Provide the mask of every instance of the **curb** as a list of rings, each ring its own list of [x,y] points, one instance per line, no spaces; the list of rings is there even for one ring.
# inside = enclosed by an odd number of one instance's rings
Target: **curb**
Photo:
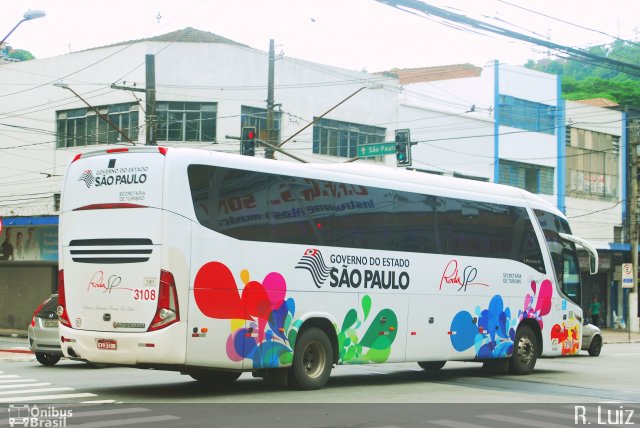
[[[0,349],[0,353],[9,353],[28,354],[34,354],[34,352],[30,350],[20,349]]]

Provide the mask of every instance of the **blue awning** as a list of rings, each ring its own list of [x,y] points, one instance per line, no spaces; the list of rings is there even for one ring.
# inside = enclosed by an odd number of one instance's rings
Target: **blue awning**
[[[40,226],[54,226],[59,224],[59,216],[32,216],[30,217],[0,217],[1,222],[2,220],[3,227],[10,227],[12,226],[17,227]]]

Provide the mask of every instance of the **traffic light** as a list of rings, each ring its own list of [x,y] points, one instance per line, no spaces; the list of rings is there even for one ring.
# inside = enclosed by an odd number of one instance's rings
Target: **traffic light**
[[[396,156],[397,166],[402,166],[404,167],[411,166],[412,162],[411,156],[411,152],[410,129],[401,129],[395,131],[396,152]]]
[[[257,135],[255,126],[242,126],[241,145],[241,154],[248,156],[255,156],[256,137]]]

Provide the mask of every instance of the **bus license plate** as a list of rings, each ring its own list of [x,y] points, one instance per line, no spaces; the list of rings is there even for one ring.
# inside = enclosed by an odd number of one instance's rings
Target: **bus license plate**
[[[117,341],[114,339],[98,339],[97,342],[97,347],[98,349],[107,350],[116,350],[117,348]]]
[[[58,320],[45,320],[44,323],[44,327],[58,327]]]

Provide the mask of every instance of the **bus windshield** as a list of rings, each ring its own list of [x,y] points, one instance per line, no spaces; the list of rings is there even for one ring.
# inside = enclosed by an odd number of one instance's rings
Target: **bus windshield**
[[[577,255],[577,251],[574,243],[563,239],[561,235],[567,235],[571,234],[569,225],[566,220],[551,213],[541,210],[535,210],[536,215],[541,226],[549,249],[559,288],[567,297],[577,304],[581,304],[580,268]]]

